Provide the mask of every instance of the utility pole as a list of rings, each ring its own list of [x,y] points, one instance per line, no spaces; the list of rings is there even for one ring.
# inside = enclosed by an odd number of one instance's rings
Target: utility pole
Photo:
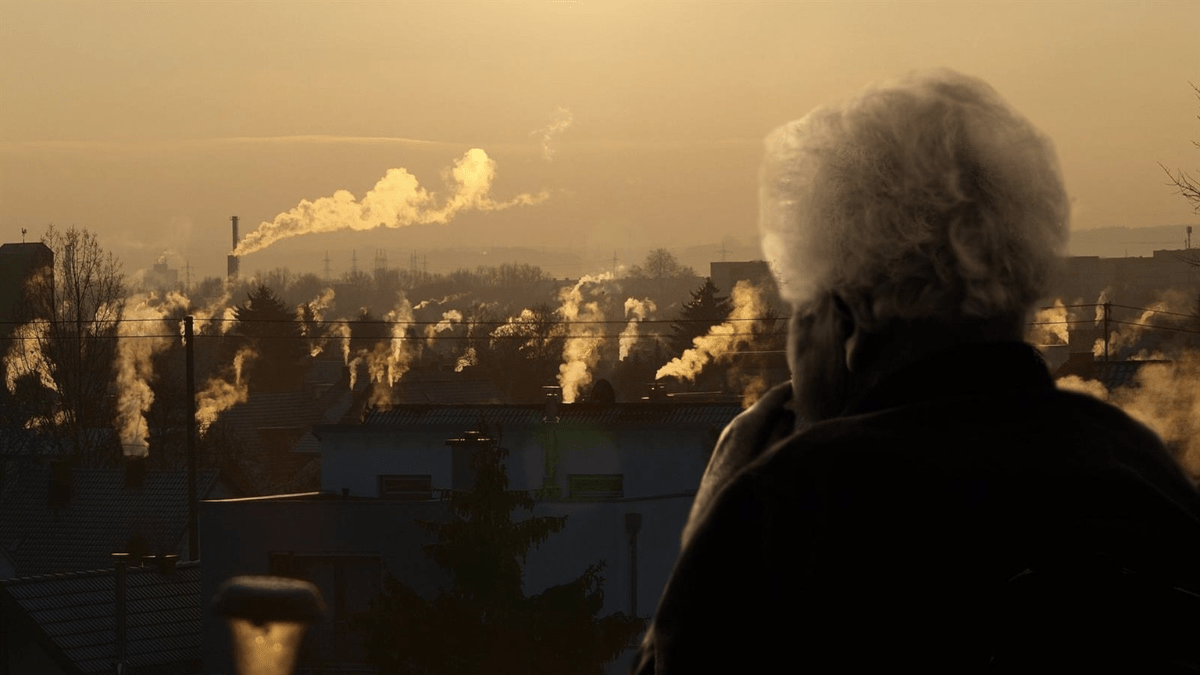
[[[188,420],[187,425],[188,489],[188,524],[189,560],[194,561],[199,559],[197,490],[196,481],[197,466],[196,449],[196,415],[194,369],[194,344],[193,317],[188,315],[185,319],[186,388]]]

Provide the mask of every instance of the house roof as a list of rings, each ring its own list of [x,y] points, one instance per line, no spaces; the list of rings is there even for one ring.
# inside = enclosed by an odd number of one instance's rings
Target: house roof
[[[571,423],[609,425],[632,424],[676,425],[710,424],[723,426],[743,411],[738,403],[680,403],[668,401],[602,404],[563,404],[558,406],[556,413],[559,423]],[[464,431],[473,427],[481,420],[512,426],[543,424],[548,412],[545,405],[408,405],[369,411],[363,425],[396,428],[453,427]]]
[[[1067,361],[1054,372],[1054,378],[1057,379],[1068,376],[1074,376],[1099,382],[1110,392],[1123,387],[1136,386],[1136,377],[1141,368],[1151,364],[1162,364],[1171,362],[1159,360],[1131,360],[1113,361],[1095,360],[1091,354],[1071,354]]]
[[[68,662],[81,673],[111,672],[116,656],[115,608],[116,600],[116,570],[110,569],[54,574],[3,580],[0,584],[26,617],[34,624],[50,644],[57,657]],[[126,660],[132,670],[144,672],[162,668],[161,672],[197,672],[202,658],[202,614],[200,592],[200,567],[198,562],[178,563],[173,572],[161,572],[157,566],[129,567],[126,577]]]
[[[352,391],[336,388],[319,397],[307,392],[282,392],[276,393],[264,392],[251,395],[247,401],[232,407],[221,415],[220,420],[235,435],[251,446],[261,442],[259,430],[268,429],[294,428],[306,431],[315,425],[338,423],[349,411],[352,401]]]
[[[49,500],[51,473],[49,468],[25,468],[19,477],[7,485],[0,499],[0,544],[20,576],[103,568],[111,565],[111,553],[125,551],[134,536],[143,537],[152,554],[176,551],[185,539],[187,524],[187,471],[147,471],[140,487],[126,489],[124,469],[75,469],[71,471],[71,495],[65,506],[56,510],[51,509]],[[217,471],[197,472],[197,499],[208,497],[216,483]]]

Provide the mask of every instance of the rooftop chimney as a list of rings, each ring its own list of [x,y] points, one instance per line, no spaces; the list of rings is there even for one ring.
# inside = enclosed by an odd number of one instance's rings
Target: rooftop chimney
[[[559,405],[562,401],[562,390],[561,386],[543,386],[542,388],[545,405],[544,422],[559,422],[558,409]]]
[[[130,456],[126,458],[126,467],[124,487],[127,491],[141,488],[144,484],[146,475],[146,458],[142,456]]]
[[[72,477],[70,465],[65,461],[53,461],[50,470],[50,481],[48,493],[48,507],[53,510],[65,507],[70,500],[72,488],[71,481]]]

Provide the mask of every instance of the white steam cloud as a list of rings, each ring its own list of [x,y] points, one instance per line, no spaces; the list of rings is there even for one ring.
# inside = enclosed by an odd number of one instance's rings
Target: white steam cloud
[[[626,327],[619,336],[619,360],[623,361],[629,356],[634,345],[639,337],[639,322],[646,319],[648,314],[657,310],[654,302],[648,298],[640,300],[630,297],[624,303],[625,316],[630,318]]]
[[[574,402],[582,390],[592,379],[591,371],[599,359],[598,347],[604,341],[603,314],[597,302],[584,303],[582,288],[588,284],[597,284],[612,280],[612,274],[607,272],[598,276],[583,276],[574,287],[561,289],[560,298],[563,303],[559,311],[567,328],[568,336],[563,345],[563,362],[559,367],[558,381],[562,390],[562,400],[565,404]]]
[[[741,345],[748,344],[753,341],[753,329],[766,312],[765,302],[760,289],[746,281],[738,281],[731,293],[733,307],[726,322],[711,328],[706,335],[697,337],[693,341],[693,348],[686,350],[682,356],[672,360],[657,371],[655,378],[673,377],[694,382],[696,377],[709,362],[720,359]]]
[[[436,195],[422,188],[415,177],[402,168],[391,169],[360,201],[349,191],[337,190],[332,197],[319,198],[315,202],[304,200],[292,210],[277,215],[273,221],[263,223],[240,242],[233,252],[240,256],[263,249],[279,240],[306,234],[349,230],[364,231],[382,227],[397,228],[415,224],[445,224],[462,210],[490,211],[505,209],[513,206],[538,204],[548,198],[548,193],[522,194],[506,201],[496,201],[489,194],[495,175],[495,162],[481,149],[475,148],[468,151],[450,171],[454,184],[453,192],[438,206]]]

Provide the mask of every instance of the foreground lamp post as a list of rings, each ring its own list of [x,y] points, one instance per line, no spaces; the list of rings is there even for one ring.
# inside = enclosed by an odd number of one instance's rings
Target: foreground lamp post
[[[319,590],[311,583],[287,578],[267,576],[239,576],[227,580],[219,589],[212,608],[213,613],[226,618],[231,631],[234,666],[238,675],[290,675],[293,671],[306,628],[321,618],[325,609]]]

